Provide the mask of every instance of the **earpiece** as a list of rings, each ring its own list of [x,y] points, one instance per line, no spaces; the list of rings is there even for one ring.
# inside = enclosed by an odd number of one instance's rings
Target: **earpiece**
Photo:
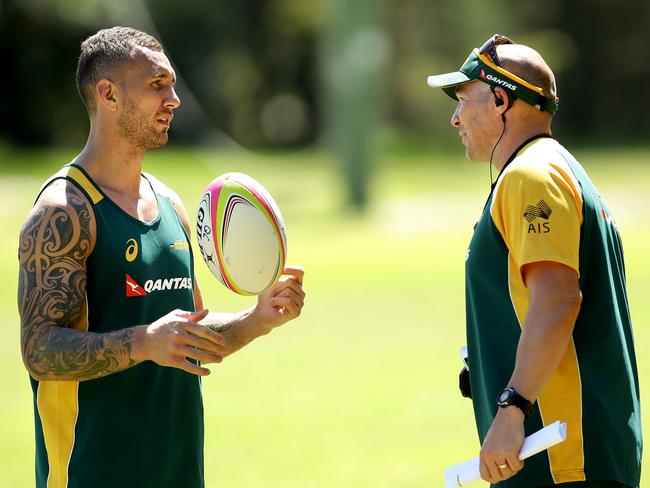
[[[497,95],[497,93],[493,86],[490,87],[495,99],[495,105],[498,107],[504,105],[505,101],[500,95]],[[508,99],[507,111],[510,107],[512,103],[511,101],[510,94],[506,92]]]

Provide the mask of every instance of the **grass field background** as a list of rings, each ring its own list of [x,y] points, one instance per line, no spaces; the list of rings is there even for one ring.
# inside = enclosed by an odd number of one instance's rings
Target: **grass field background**
[[[212,375],[203,381],[206,418],[206,479],[208,487],[441,487],[443,468],[476,455],[478,446],[470,403],[457,392],[458,350],[464,343],[464,259],[472,229],[488,193],[488,168],[465,161],[460,147],[452,155],[391,151],[374,167],[373,202],[363,215],[345,207],[340,173],[327,154],[316,152],[261,156],[243,152],[200,152],[170,148],[150,154],[144,167],[179,192],[192,216],[204,186],[221,172],[242,171],[258,179],[272,192],[282,209],[288,229],[289,262],[305,265],[308,297],[302,318],[255,342],[212,369]],[[16,299],[18,230],[43,180],[73,156],[75,151],[15,151],[0,148],[0,225],[6,236],[0,242],[0,317],[0,370],[2,374],[0,430],[0,487],[33,487],[33,409],[28,377],[21,363]],[[646,405],[646,379],[650,373],[650,261],[647,250],[650,240],[649,149],[585,149],[576,151],[612,209],[623,237],[641,383],[642,403]],[[198,257],[197,272],[209,309],[232,312],[250,305],[252,300],[235,296],[216,281]],[[640,486],[650,483],[647,468]]]

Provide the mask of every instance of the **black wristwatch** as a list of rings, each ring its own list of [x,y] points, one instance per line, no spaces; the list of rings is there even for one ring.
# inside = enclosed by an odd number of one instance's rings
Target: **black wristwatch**
[[[502,408],[510,406],[516,406],[523,412],[526,417],[529,417],[532,412],[533,404],[522,396],[512,387],[508,387],[500,392],[497,398],[497,405]]]

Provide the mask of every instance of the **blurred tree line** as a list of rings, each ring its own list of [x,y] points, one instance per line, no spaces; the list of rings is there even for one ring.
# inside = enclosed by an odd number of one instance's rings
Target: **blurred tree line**
[[[381,128],[386,133],[430,140],[450,140],[448,122],[454,103],[426,86],[426,75],[456,70],[471,50],[497,31],[538,49],[556,72],[561,102],[554,129],[563,136],[593,140],[645,140],[650,127],[648,102],[642,92],[650,73],[647,51],[650,41],[650,1],[548,0],[542,3],[499,0],[263,0],[0,0],[0,42],[4,59],[1,82],[4,106],[0,116],[0,142],[18,145],[81,145],[87,133],[87,117],[75,91],[74,75],[80,42],[103,26],[130,25],[152,33],[161,40],[180,77],[179,92],[185,106],[175,121],[176,139],[190,143],[233,140],[246,147],[283,148],[304,146],[320,141],[329,124],[345,128],[346,120],[365,110],[371,115],[359,118],[356,125]],[[353,42],[340,42],[346,35],[346,29],[366,28]],[[356,86],[352,98],[344,98],[348,86]]]

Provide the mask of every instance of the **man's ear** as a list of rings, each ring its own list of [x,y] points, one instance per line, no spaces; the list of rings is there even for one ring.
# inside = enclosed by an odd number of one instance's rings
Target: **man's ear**
[[[506,90],[500,87],[492,87],[492,92],[494,96],[495,105],[498,111],[502,116],[506,112],[511,108],[512,100]]]
[[[98,99],[98,105],[102,106],[106,109],[113,112],[117,110],[117,102],[115,96],[115,91],[116,87],[114,83],[107,79],[102,79],[96,83],[95,89],[96,95]]]

